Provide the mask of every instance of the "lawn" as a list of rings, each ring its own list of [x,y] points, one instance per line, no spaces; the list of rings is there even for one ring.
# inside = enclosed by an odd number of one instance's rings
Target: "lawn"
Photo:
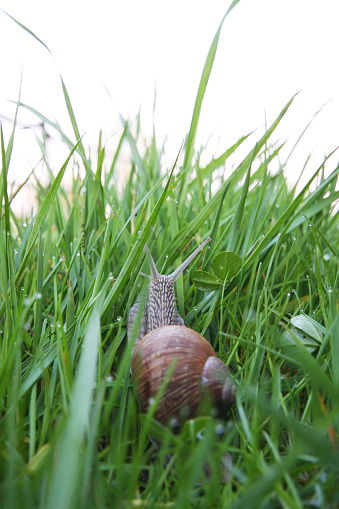
[[[108,156],[100,134],[96,153],[90,157],[83,145],[65,83],[62,87],[73,129],[73,140],[69,139],[58,124],[34,110],[37,117],[60,135],[70,155],[56,174],[52,173],[44,138],[39,141],[50,183],[46,188],[35,180],[38,209],[36,216],[18,217],[12,211],[13,196],[8,193],[7,175],[15,142],[16,117],[11,136],[5,140],[1,130],[2,168],[1,172],[0,265],[0,506],[6,508],[183,508],[334,508],[339,506],[339,342],[338,287],[339,222],[335,211],[339,166],[328,176],[325,171],[326,159],[301,189],[287,184],[281,152],[283,144],[272,143],[275,131],[293,106],[293,97],[261,137],[245,136],[218,157],[203,165],[194,145],[200,111],[217,48],[222,22],[211,45],[201,79],[188,136],[172,168],[163,168],[163,149],[157,146],[155,136],[141,147],[142,131],[126,122],[114,156]],[[169,274],[208,236],[212,239],[176,282],[177,307],[187,326],[201,333],[212,345],[218,358],[227,364],[237,387],[237,399],[230,413],[218,419],[210,411],[187,421],[177,433],[153,420],[157,397],[146,414],[141,414],[130,374],[132,343],[127,341],[128,311],[149,281],[139,273],[151,273],[143,252],[146,241],[160,273]],[[121,152],[129,147],[131,170],[121,193],[117,185]],[[231,169],[229,160],[252,139],[252,146],[239,165]],[[62,185],[66,170],[74,176],[71,191]],[[149,434],[162,443],[158,449],[149,439]],[[18,100],[17,109],[33,109]]]

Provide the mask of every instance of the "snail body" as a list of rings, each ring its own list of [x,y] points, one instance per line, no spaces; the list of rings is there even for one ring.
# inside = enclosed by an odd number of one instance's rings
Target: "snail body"
[[[210,343],[197,332],[184,326],[184,321],[177,310],[175,301],[174,282],[189,263],[210,239],[206,239],[171,275],[163,275],[159,274],[147,247],[145,248],[151,269],[151,279],[145,306],[132,357],[131,371],[142,413],[146,412],[160,389],[164,388],[164,393],[156,409],[154,417],[162,424],[181,422],[185,419],[198,415],[206,405],[214,409],[222,418],[235,402],[236,387],[226,366],[216,355]],[[130,338],[140,306],[139,298],[129,313],[128,333]],[[169,369],[172,370],[169,379],[166,378]]]

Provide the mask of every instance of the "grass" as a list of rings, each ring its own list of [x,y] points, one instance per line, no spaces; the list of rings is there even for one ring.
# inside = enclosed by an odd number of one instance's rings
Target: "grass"
[[[218,43],[222,22],[207,57],[187,140],[177,163],[166,175],[161,170],[162,153],[152,138],[142,154],[138,150],[139,131],[135,135],[127,122],[113,160],[108,160],[100,135],[95,164],[85,153],[64,81],[62,86],[74,132],[74,142],[64,135],[61,127],[35,111],[36,115],[57,130],[71,153],[47,189],[37,183],[38,215],[19,219],[12,212],[7,180],[16,126],[15,119],[11,138],[5,141],[1,132],[2,167],[1,178],[2,213],[0,220],[0,494],[2,507],[49,508],[160,507],[274,508],[337,507],[339,503],[339,468],[338,439],[339,405],[338,222],[334,209],[339,167],[325,178],[324,161],[299,194],[287,185],[282,163],[277,174],[270,173],[271,164],[280,159],[281,146],[271,146],[271,137],[292,103],[293,98],[227,179],[221,170],[247,136],[202,168],[193,148],[200,110]],[[239,388],[236,404],[225,423],[206,415],[187,422],[178,435],[152,420],[152,411],[141,416],[129,373],[131,352],[126,336],[128,312],[144,282],[138,271],[149,272],[142,252],[146,240],[162,274],[170,271],[208,235],[212,238],[208,248],[177,281],[178,308],[188,326],[202,333],[229,366]],[[126,144],[131,149],[131,171],[121,196],[116,189],[119,155]],[[72,167],[74,178],[70,194],[62,186],[63,174]],[[157,451],[147,438],[149,433],[163,442]],[[46,169],[50,168],[44,141],[40,143]],[[84,179],[78,178],[79,163],[85,171]],[[221,260],[226,260],[230,268],[223,272]],[[18,102],[18,108],[32,109]]]

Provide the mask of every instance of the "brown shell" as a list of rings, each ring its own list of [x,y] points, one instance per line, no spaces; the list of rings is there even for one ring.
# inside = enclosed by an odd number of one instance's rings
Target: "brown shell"
[[[174,419],[180,421],[185,418],[189,418],[195,415],[202,401],[202,375],[206,361],[211,357],[217,360],[211,345],[197,332],[184,326],[171,325],[155,329],[142,338],[134,350],[132,361],[131,370],[142,412],[146,412],[152,399],[156,397],[163,384],[168,371],[175,361],[174,370],[166,387],[165,392],[158,405],[154,416],[160,423],[165,424]],[[229,377],[229,373],[223,362],[219,360],[218,369],[222,371],[221,364],[226,369],[225,376]]]

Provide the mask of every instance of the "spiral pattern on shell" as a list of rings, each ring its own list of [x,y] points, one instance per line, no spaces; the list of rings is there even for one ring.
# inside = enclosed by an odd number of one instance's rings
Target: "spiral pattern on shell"
[[[222,415],[234,404],[236,387],[225,364],[217,358],[212,347],[205,338],[195,331],[184,326],[170,325],[155,329],[142,338],[134,350],[132,361],[131,370],[142,412],[146,412],[151,402],[156,396],[163,384],[169,369],[175,364],[173,371],[167,384],[163,395],[156,409],[154,418],[164,425],[174,418],[180,422],[184,419],[190,418],[198,414],[202,404],[205,400]]]

